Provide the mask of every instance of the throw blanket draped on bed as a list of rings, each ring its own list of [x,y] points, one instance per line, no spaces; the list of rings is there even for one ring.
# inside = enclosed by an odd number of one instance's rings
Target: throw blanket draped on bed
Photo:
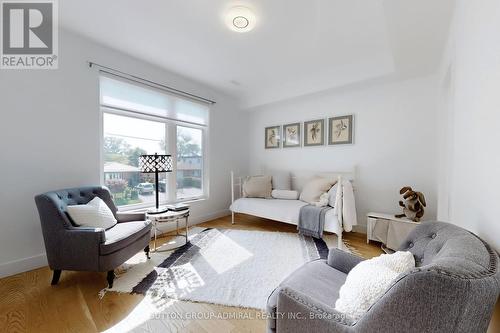
[[[297,229],[299,233],[306,236],[310,236],[316,238],[322,238],[326,212],[332,208],[328,206],[324,207],[319,207],[312,205],[306,205],[300,208],[299,219]]]

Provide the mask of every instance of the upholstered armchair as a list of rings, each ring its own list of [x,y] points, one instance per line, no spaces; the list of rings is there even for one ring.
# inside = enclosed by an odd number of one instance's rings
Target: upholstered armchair
[[[149,259],[149,244],[151,236],[151,223],[145,219],[145,213],[125,213],[119,212],[112,199],[110,192],[106,187],[98,186],[93,186],[58,190],[37,195],[35,199],[40,218],[49,267],[53,270],[52,285],[57,284],[62,270],[108,272],[107,277],[108,284],[111,289],[115,275],[113,270],[140,251],[144,250]],[[96,196],[102,199],[110,208],[118,222],[115,226],[109,229],[98,228],[78,227],[73,224],[66,211],[67,206],[72,205],[86,204]]]
[[[339,296],[339,289],[343,285],[350,270],[363,259],[351,254],[335,249],[330,250],[328,260],[318,260],[307,263],[284,280],[268,298],[268,332],[454,332],[486,332],[496,302],[500,291],[499,255],[486,243],[470,232],[449,223],[435,222],[424,222],[415,228],[401,246],[400,250],[409,251],[413,254],[416,262],[416,268],[399,276],[381,298],[377,300],[367,312],[356,321],[335,310],[335,303]]]

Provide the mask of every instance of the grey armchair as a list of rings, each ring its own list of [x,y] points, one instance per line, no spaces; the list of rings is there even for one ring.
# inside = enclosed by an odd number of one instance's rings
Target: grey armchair
[[[468,332],[486,332],[500,289],[499,256],[491,247],[475,235],[452,224],[439,222],[426,222],[416,227],[399,249],[412,252],[416,260],[417,267],[408,273],[401,274],[381,298],[356,322],[333,309],[339,296],[339,289],[343,284],[349,271],[364,259],[336,249],[331,249],[327,260],[317,260],[306,264],[290,275],[268,298],[268,332]]]
[[[49,267],[53,270],[53,285],[58,283],[62,270],[108,272],[107,277],[108,284],[111,289],[115,275],[114,269],[140,251],[144,250],[149,259],[149,244],[151,236],[151,223],[145,220],[145,213],[122,213],[118,211],[107,188],[100,186],[92,186],[59,190],[37,195],[35,199],[40,218]],[[68,205],[86,204],[96,196],[100,197],[110,208],[118,222],[115,226],[109,229],[97,228],[76,227],[71,221],[66,211]]]

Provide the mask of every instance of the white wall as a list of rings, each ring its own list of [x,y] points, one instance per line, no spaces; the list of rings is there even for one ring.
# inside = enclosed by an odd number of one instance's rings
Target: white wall
[[[427,199],[428,207],[425,215],[425,219],[434,219],[436,215],[436,170],[435,165],[436,145],[436,85],[434,76],[412,80],[319,94],[300,98],[249,110],[250,138],[250,171],[256,173],[267,168],[273,169],[327,171],[346,171],[357,165],[356,194],[359,230],[363,231],[366,227],[366,213],[373,211],[378,212],[399,213],[399,190],[402,186],[409,185],[424,193]],[[355,141],[354,145],[272,149],[268,150],[264,149],[264,127],[328,117],[354,113],[355,121]]]
[[[449,221],[474,232],[500,251],[500,227],[498,205],[500,201],[500,149],[500,40],[498,34],[500,30],[500,2],[496,0],[472,1],[458,0],[447,52],[444,57],[441,71],[439,120],[440,136],[439,155],[442,156],[439,167],[440,207],[438,214],[441,219]]]
[[[227,213],[230,197],[229,172],[232,168],[245,170],[246,158],[241,148],[245,135],[241,128],[232,125],[241,122],[245,115],[235,111],[235,104],[232,100],[201,85],[123,54],[93,43],[66,31],[60,31],[60,62],[58,70],[0,71],[0,104],[1,110],[0,139],[0,277],[41,266],[46,264],[45,252],[39,219],[33,198],[36,194],[55,189],[85,185],[98,184],[100,180],[100,153],[98,93],[98,83],[97,72],[88,68],[86,61],[90,60],[203,96],[217,100],[211,111],[209,159],[210,175],[210,200],[192,204],[192,221],[197,222]]]

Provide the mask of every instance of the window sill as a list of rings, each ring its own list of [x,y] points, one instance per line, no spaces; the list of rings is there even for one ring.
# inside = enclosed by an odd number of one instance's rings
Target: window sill
[[[155,204],[150,204],[144,205],[141,204],[137,205],[132,205],[128,206],[118,207],[118,211],[121,212],[145,212],[151,208],[155,207]],[[175,202],[162,202],[161,201],[160,206],[169,205],[173,205],[181,203],[189,204],[193,203],[206,201],[209,198],[206,196],[201,196],[203,197],[189,198],[184,199],[173,201]]]

